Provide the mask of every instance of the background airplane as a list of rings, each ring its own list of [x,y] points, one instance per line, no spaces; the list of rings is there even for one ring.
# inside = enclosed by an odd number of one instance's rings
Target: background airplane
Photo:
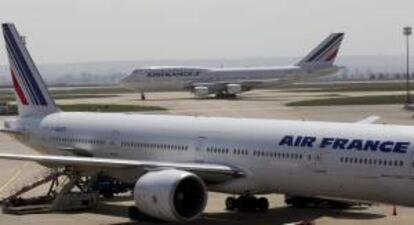
[[[226,199],[226,209],[231,210],[248,211],[266,211],[270,205],[265,197],[255,198],[256,194],[285,193],[291,204],[302,204],[313,199],[350,199],[385,202],[410,206],[414,206],[414,195],[410,193],[414,188],[414,150],[412,145],[414,128],[409,126],[371,124],[378,118],[372,117],[353,123],[343,123],[253,119],[217,118],[182,116],[108,113],[63,112],[54,103],[34,63],[13,24],[2,24],[20,117],[5,122],[3,131],[42,154],[0,154],[1,159],[32,161],[50,168],[59,168],[73,179],[80,176],[104,173],[135,185],[133,195],[136,205],[129,208],[129,216],[134,219],[144,215],[167,221],[191,221],[199,217],[203,212],[208,200],[207,192],[211,191],[239,195],[239,198],[230,197]]]
[[[131,74],[120,81],[121,85],[127,88],[141,92],[141,99],[145,100],[145,92],[173,91],[189,90],[198,97],[206,97],[213,94],[217,97],[222,98],[234,97],[241,92],[259,88],[272,88],[300,80],[304,80],[333,74],[337,72],[340,67],[333,65],[341,44],[344,34],[342,33],[334,33],[329,36],[298,63],[292,66],[283,67],[221,68],[185,67],[176,66],[174,67],[152,67],[136,69]]]

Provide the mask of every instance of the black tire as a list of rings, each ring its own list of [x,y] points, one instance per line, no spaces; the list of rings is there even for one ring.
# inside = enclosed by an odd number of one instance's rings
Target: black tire
[[[240,196],[237,200],[237,207],[240,212],[252,212],[256,211],[257,205],[257,198],[250,196]]]
[[[236,99],[237,97],[237,95],[235,94],[228,94],[227,97],[229,99]]]
[[[244,212],[249,211],[249,206],[248,197],[241,196],[237,199],[236,203],[237,201],[236,205],[237,203],[237,208],[240,212]]]
[[[259,212],[266,212],[269,208],[269,203],[267,199],[263,197],[261,198],[259,198],[256,202],[256,207]]]
[[[141,213],[137,207],[133,206],[132,206],[128,208],[128,215],[131,220],[142,220],[144,217],[142,213]]]
[[[237,200],[233,197],[228,197],[227,199],[226,197],[225,204],[226,206],[226,210],[231,211],[235,210],[236,208],[237,210]]]

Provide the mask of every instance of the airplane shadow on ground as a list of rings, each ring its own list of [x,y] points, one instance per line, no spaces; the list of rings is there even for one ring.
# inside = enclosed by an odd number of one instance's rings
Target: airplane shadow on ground
[[[251,96],[253,97],[245,96],[239,96],[236,98],[218,98],[214,97],[202,98],[191,97],[173,98],[161,98],[153,99],[149,98],[144,101],[137,99],[134,101],[139,102],[148,102],[169,101],[178,101],[176,100],[185,101],[190,101],[188,100],[195,101],[193,100],[202,101],[208,100],[221,101],[281,101],[285,99],[290,96],[283,96],[283,98],[280,98],[276,96],[263,96],[257,97]]]
[[[157,98],[151,99],[153,98],[147,98],[146,100],[142,100],[138,98],[137,99],[133,99],[137,102],[149,102],[166,101],[171,101],[175,100],[173,101],[180,100],[194,100],[198,98],[190,97],[181,97],[171,98],[165,97],[167,98]]]
[[[193,222],[199,225],[241,224],[246,225],[269,224],[274,225],[306,220],[314,220],[322,217],[326,217],[353,220],[372,220],[384,218],[385,215],[367,212],[363,211],[367,208],[356,208],[349,210],[338,210],[326,208],[303,208],[281,207],[271,209],[266,213],[248,213],[226,212],[205,213],[201,218]],[[128,218],[127,211],[129,206],[123,205],[100,204],[92,213]],[[146,221],[133,221],[129,222],[112,224],[113,225],[154,224],[168,224],[167,222],[157,221],[148,222]],[[175,224],[182,224],[180,223],[172,223]]]

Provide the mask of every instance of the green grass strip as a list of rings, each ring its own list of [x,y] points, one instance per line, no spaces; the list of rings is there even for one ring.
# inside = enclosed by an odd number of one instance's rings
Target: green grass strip
[[[346,105],[371,105],[402,104],[405,100],[405,95],[372,95],[368,96],[346,97],[329,98],[319,99],[304,100],[292,102],[287,103],[286,106],[323,106]]]

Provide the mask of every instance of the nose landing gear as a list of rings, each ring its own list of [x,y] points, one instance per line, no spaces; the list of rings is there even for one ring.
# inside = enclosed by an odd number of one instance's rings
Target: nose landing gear
[[[267,199],[263,197],[259,198],[254,197],[256,196],[247,195],[243,195],[237,198],[231,197],[226,198],[225,204],[226,206],[226,210],[230,211],[234,211],[237,210],[241,212],[266,212],[269,208],[269,203]]]
[[[141,95],[141,100],[144,100],[142,101],[146,100],[146,97],[144,92],[142,90]]]

